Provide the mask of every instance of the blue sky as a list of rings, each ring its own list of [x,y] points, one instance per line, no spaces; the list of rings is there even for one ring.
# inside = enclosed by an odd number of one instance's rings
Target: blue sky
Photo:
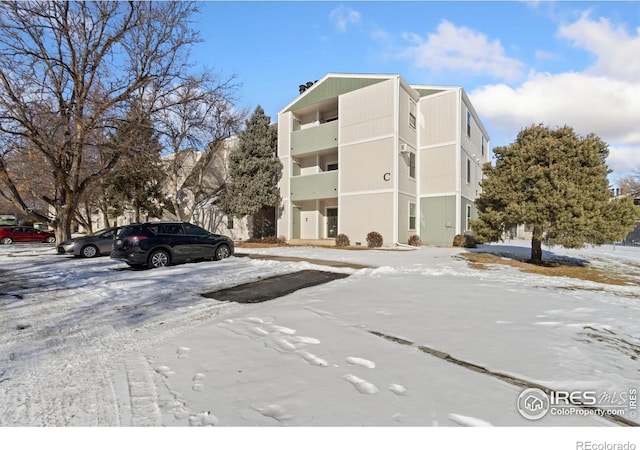
[[[279,111],[297,96],[299,84],[320,79],[328,72],[379,73],[399,73],[408,83],[463,86],[491,136],[491,146],[508,145],[522,128],[538,122],[553,127],[568,124],[581,134],[596,133],[610,145],[609,165],[615,172],[613,179],[640,167],[640,2],[522,2],[444,1],[440,2],[328,1],[322,2],[213,1],[202,3],[197,27],[204,42],[194,49],[193,60],[228,75],[236,74],[241,85],[239,106],[253,110],[259,103],[275,123]]]

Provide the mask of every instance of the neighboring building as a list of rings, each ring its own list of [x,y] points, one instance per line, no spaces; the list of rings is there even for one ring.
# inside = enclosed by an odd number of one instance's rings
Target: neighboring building
[[[194,193],[185,188],[180,194],[180,201],[186,211],[194,211],[187,220],[212,232],[226,235],[237,241],[249,239],[251,233],[250,224],[252,217],[247,217],[240,219],[235,219],[228,217],[219,210],[215,204],[215,197],[204,199],[194,206]],[[238,136],[232,136],[222,141],[222,146],[216,153],[208,165],[203,179],[199,181],[212,193],[228,179],[228,160],[230,152],[236,148],[239,142]],[[179,173],[177,184],[182,185],[196,167],[203,153],[194,150],[182,152],[178,168]],[[112,225],[126,225],[135,221],[134,211],[128,210],[122,215],[111,220]],[[92,223],[94,231],[105,227],[104,217],[96,211],[92,216]],[[153,220],[176,220],[177,216],[166,211],[161,218],[146,216],[140,219],[144,221]],[[165,160],[166,165],[173,164],[173,155]],[[81,227],[80,231],[84,231]]]
[[[278,114],[278,154],[284,164],[280,187],[283,202],[279,211],[278,234],[288,239],[332,239],[339,233],[345,233],[352,242],[366,243],[366,235],[373,230],[381,233],[386,244],[406,244],[410,236],[418,234],[423,243],[451,245],[455,235],[469,231],[468,220],[477,217],[474,201],[480,193],[482,164],[489,161],[489,137],[462,87],[449,87],[410,85],[399,75],[328,74],[320,80],[300,87],[301,94]]]
[[[8,225],[6,226],[13,225],[17,225],[18,223],[16,218],[14,215],[0,214],[0,225]]]

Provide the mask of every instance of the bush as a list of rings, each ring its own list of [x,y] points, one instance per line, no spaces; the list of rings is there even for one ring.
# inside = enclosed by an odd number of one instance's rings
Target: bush
[[[346,247],[350,246],[350,241],[348,236],[344,234],[338,234],[335,239],[335,243],[336,247]]]
[[[454,237],[453,244],[453,246],[455,247],[476,248],[477,244],[476,240],[470,235],[459,234]]]
[[[381,234],[377,232],[373,231],[369,233],[368,233],[366,238],[368,247],[371,248],[381,247],[383,244],[383,238]]]
[[[422,245],[420,237],[417,235],[413,235],[409,237],[408,244],[412,246],[418,247]]]

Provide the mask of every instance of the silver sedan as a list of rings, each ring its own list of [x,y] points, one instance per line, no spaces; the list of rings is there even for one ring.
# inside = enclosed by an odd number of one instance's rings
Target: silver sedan
[[[122,227],[113,227],[101,230],[89,235],[66,240],[56,247],[58,254],[71,254],[85,258],[89,258],[111,254],[113,243]]]

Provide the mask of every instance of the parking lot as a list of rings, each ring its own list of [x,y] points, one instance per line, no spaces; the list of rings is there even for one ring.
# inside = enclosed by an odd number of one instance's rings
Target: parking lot
[[[85,259],[56,255],[54,247],[43,244],[0,245],[0,395],[5,406],[0,414],[0,425],[147,425],[202,426],[342,425],[451,426],[482,424],[530,426],[612,425],[617,422],[595,416],[546,417],[535,423],[520,416],[514,406],[522,387],[492,374],[503,374],[556,389],[587,386],[623,392],[636,384],[640,349],[636,286],[579,285],[568,279],[525,274],[511,268],[474,269],[456,255],[465,250],[446,248],[358,251],[296,247],[251,250],[253,257],[235,256],[222,261],[190,263],[150,270],[135,270],[108,257]],[[333,272],[347,276],[258,304],[215,300],[215,292],[303,270]],[[638,263],[637,253],[619,250],[596,253],[613,269]],[[587,259],[595,254],[587,251],[578,255]]]

